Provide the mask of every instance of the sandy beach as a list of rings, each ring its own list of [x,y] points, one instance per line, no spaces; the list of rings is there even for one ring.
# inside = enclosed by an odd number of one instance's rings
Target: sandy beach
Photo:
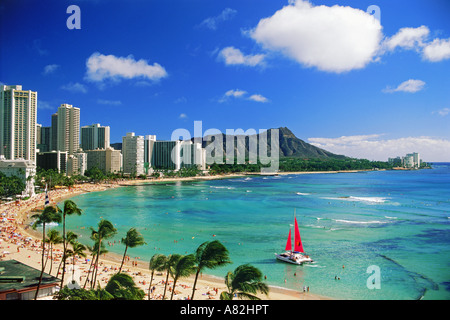
[[[41,250],[42,234],[28,226],[34,209],[43,207],[45,199],[45,193],[40,193],[27,200],[23,200],[0,205],[0,260],[14,259],[40,270],[42,257]],[[51,204],[56,204],[73,196],[88,192],[96,192],[127,185],[177,181],[189,181],[203,179],[220,179],[244,176],[236,174],[187,178],[175,178],[144,180],[121,181],[110,184],[85,184],[77,185],[72,188],[62,188],[48,192]],[[135,282],[145,293],[148,298],[151,275],[148,262],[142,261],[136,258],[128,258],[125,263],[122,271],[132,276]],[[220,292],[227,290],[223,279],[210,276],[203,274],[199,279],[196,287],[195,300],[219,300]],[[329,298],[306,292],[302,292],[270,286],[269,296],[263,295],[259,297],[264,300],[323,300]],[[120,266],[122,256],[115,254],[108,254],[101,257],[97,278],[101,286],[105,286],[112,275],[116,273]],[[89,269],[89,262],[84,258],[80,257],[73,262],[71,258],[66,262],[65,284],[73,279],[83,286]],[[176,285],[173,300],[185,300],[191,297],[194,277],[179,279]],[[155,272],[152,283],[151,299],[161,299],[164,290],[166,274]],[[62,256],[62,245],[53,248],[53,261],[49,260],[46,266],[45,272],[60,278],[61,274],[56,275]],[[173,281],[169,276],[166,298],[171,298]]]

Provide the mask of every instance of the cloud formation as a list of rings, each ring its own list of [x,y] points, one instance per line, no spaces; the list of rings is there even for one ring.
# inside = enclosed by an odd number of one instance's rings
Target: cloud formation
[[[400,84],[395,88],[388,87],[383,90],[383,92],[391,93],[398,92],[403,92],[414,93],[422,90],[424,87],[426,83],[425,82],[421,80],[410,79],[406,81],[405,81]]]
[[[61,89],[72,92],[73,93],[87,93],[87,87],[83,84],[77,82],[75,83],[72,82],[61,86]]]
[[[384,52],[391,52],[399,48],[406,50],[413,50],[419,53],[425,61],[434,62],[442,61],[450,58],[450,38],[445,39],[436,38],[429,42],[430,31],[427,26],[421,26],[416,28],[402,28],[394,35],[385,39],[382,45]]]
[[[264,61],[265,55],[261,54],[249,55],[245,55],[238,49],[231,46],[223,49],[219,52],[218,57],[223,60],[226,65],[239,65],[252,66],[263,65]]]
[[[97,99],[97,103],[99,104],[108,105],[112,105],[112,106],[116,105],[120,105],[123,103],[119,100],[109,100],[101,99]]]
[[[450,38],[448,39],[435,39],[430,43],[425,46],[423,50],[423,58],[431,62],[438,62],[443,60],[450,59]]]
[[[441,109],[437,111],[433,111],[432,114],[437,114],[443,117],[448,116],[446,115],[450,114],[450,108],[444,108],[442,109]]]
[[[362,158],[372,160],[387,161],[389,157],[403,156],[409,153],[418,152],[424,161],[433,162],[444,162],[450,160],[450,140],[425,136],[419,137],[409,137],[393,139],[382,139],[383,134],[344,136],[337,138],[309,138],[308,142],[316,146],[331,152],[357,158]]]
[[[364,11],[346,6],[315,6],[306,1],[298,0],[284,7],[268,18],[261,19],[256,27],[248,33],[254,40],[268,50],[278,51],[306,67],[314,67],[323,71],[339,73],[362,68],[375,59],[383,36],[381,24],[375,17]]]
[[[205,21],[204,19],[200,25],[212,30],[216,30],[219,24],[223,22],[231,19],[236,15],[237,11],[233,9],[229,8],[225,8],[219,15],[212,17],[206,18]]]
[[[247,97],[248,92],[243,90],[237,89],[231,89],[233,90],[228,90],[224,95],[219,101],[221,103],[228,101],[231,98],[242,99],[249,100],[262,103],[266,103],[270,101],[265,97],[259,94],[253,94]]]
[[[125,79],[142,78],[155,81],[165,77],[168,75],[165,69],[157,63],[153,63],[153,65],[149,65],[147,61],[143,59],[136,61],[132,55],[125,57],[117,57],[113,55],[105,55],[95,52],[87,59],[86,64],[87,69],[86,74],[86,79],[90,81],[99,82],[103,81],[107,79],[116,80]]]
[[[45,75],[53,73],[59,68],[59,65],[55,64],[49,64],[51,65],[46,65],[44,68],[43,74]]]
[[[397,48],[410,49],[416,49],[424,46],[425,41],[428,37],[430,32],[429,28],[425,26],[422,26],[417,28],[401,28],[396,34],[391,37],[386,38],[383,43],[385,50],[392,51]]]

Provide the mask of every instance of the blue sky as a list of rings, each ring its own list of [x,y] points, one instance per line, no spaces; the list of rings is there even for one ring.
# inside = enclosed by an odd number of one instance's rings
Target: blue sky
[[[350,156],[381,160],[415,151],[420,153],[425,161],[450,161],[450,2],[445,0],[424,1],[358,0],[336,1],[314,0],[308,1],[269,0],[211,1],[205,0],[111,1],[105,0],[57,1],[5,0],[0,4],[0,83],[10,85],[21,84],[24,88],[38,92],[38,123],[49,127],[51,115],[62,102],[81,108],[81,126],[96,123],[111,126],[111,142],[119,142],[128,131],[139,135],[156,134],[159,141],[169,139],[176,128],[185,128],[193,134],[194,121],[202,121],[203,131],[214,127],[223,132],[227,129],[266,129],[287,126],[299,138],[333,152]],[[65,11],[73,3],[80,8],[80,29],[69,29],[66,23],[71,14]],[[372,16],[366,12],[369,5],[377,5],[380,15]]]

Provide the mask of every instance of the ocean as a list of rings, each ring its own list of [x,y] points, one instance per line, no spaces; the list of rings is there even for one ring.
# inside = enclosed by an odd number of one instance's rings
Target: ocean
[[[127,254],[148,262],[153,254],[193,253],[203,241],[219,240],[228,248],[233,263],[214,270],[206,270],[205,273],[221,278],[241,264],[249,263],[261,270],[269,285],[298,290],[309,287],[309,292],[333,298],[373,300],[450,299],[450,163],[434,163],[432,169],[405,171],[376,171],[352,173],[331,173],[267,176],[251,176],[219,180],[164,183],[124,187],[80,195],[72,198],[83,211],[83,216],[71,216],[67,218],[67,227],[80,235],[80,243],[91,244],[89,227],[96,228],[101,218],[111,221],[119,231],[106,249],[122,255],[125,247],[120,242],[129,228],[136,227],[143,235],[147,244],[136,248],[129,248]],[[305,252],[314,259],[314,263],[298,266],[276,261],[274,254],[284,251],[289,231],[294,222],[294,213],[297,218]]]

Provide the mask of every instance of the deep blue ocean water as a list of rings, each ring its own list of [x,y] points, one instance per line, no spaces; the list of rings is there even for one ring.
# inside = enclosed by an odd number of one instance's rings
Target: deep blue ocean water
[[[127,250],[129,255],[147,261],[156,253],[193,253],[201,242],[218,239],[229,249],[232,264],[206,273],[222,278],[240,264],[249,263],[259,268],[267,278],[267,284],[298,290],[309,285],[310,292],[339,299],[450,299],[450,163],[435,163],[432,169],[409,171],[376,171],[355,173],[282,175],[271,177],[248,177],[218,180],[168,183],[125,187],[85,194],[72,198],[85,213],[81,216],[67,217],[68,228],[81,235],[80,241],[91,245],[89,227],[96,227],[101,218],[111,221],[119,231],[107,249],[122,255],[125,246],[119,243],[129,228],[135,227],[143,234],[147,245]],[[275,260],[274,253],[284,251],[289,229],[293,224],[294,210],[298,220],[304,248],[316,263],[301,266],[291,265]]]

